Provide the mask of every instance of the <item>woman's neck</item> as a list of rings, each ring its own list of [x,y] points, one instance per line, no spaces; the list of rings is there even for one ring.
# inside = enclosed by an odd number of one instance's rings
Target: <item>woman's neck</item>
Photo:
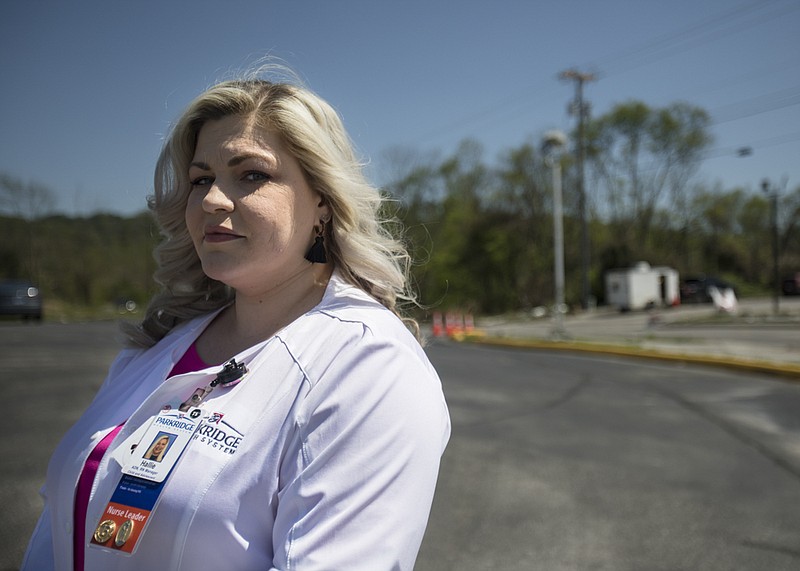
[[[234,303],[219,314],[198,339],[196,346],[199,355],[206,363],[222,363],[243,350],[267,339],[292,322],[318,305],[323,296],[333,269],[331,264],[313,264],[268,290],[252,294],[237,291]]]

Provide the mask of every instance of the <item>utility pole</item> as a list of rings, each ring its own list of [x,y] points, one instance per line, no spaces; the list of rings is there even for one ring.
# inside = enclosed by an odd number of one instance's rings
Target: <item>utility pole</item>
[[[569,338],[564,328],[565,297],[563,229],[561,159],[563,151],[566,147],[567,139],[561,131],[550,131],[545,133],[542,145],[542,151],[545,163],[552,168],[553,188],[553,217],[554,239],[554,273],[555,295],[554,311],[555,325],[550,336],[557,340],[564,340]]]
[[[781,290],[779,256],[779,240],[778,217],[778,189],[771,187],[769,180],[765,179],[762,182],[762,189],[770,201],[770,220],[772,244],[772,263],[773,267],[772,288],[773,313],[776,318],[779,314],[779,307]]]
[[[570,114],[577,115],[578,119],[577,146],[577,156],[578,178],[577,176],[580,225],[581,261],[581,305],[584,310],[589,308],[590,289],[589,284],[589,240],[586,209],[586,196],[584,178],[585,139],[584,135],[585,123],[589,113],[589,104],[584,102],[583,95],[583,83],[596,80],[594,74],[580,72],[574,69],[569,69],[558,74],[561,80],[574,81],[576,90],[575,99],[568,107]]]

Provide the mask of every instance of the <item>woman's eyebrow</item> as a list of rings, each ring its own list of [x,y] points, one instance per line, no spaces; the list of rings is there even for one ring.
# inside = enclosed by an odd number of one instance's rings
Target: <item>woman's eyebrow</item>
[[[210,170],[210,168],[208,164],[203,162],[198,161],[194,161],[190,163],[190,167],[196,167],[202,170]]]
[[[249,159],[253,159],[265,161],[272,163],[277,163],[275,156],[270,153],[244,153],[233,157],[228,161],[227,166],[232,167],[236,166]]]
[[[275,164],[278,162],[275,156],[271,154],[245,153],[246,154],[237,155],[228,160],[227,167],[234,167],[250,159],[263,160]],[[189,166],[198,168],[204,170],[211,170],[211,167],[206,163],[202,161],[192,161]]]

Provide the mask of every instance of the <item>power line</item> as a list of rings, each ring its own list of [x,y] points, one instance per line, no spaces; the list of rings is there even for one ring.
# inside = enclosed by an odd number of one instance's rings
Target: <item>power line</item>
[[[634,45],[595,61],[584,67],[594,69],[598,68],[606,70],[592,75],[608,77],[644,66],[679,53],[693,49],[698,46],[784,16],[789,13],[800,9],[800,2],[790,1],[787,5],[781,0],[758,0],[715,13],[700,21],[677,31],[664,34],[655,38]],[[530,105],[531,92],[527,89],[525,93],[510,96],[463,116],[458,119],[434,128],[420,136],[420,140],[431,140],[450,133],[460,128],[477,124],[498,116],[511,116],[510,110]],[[533,91],[540,96],[549,91],[549,86],[540,83],[533,86]]]
[[[419,136],[419,140],[426,141],[445,135],[465,126],[478,124],[499,116],[518,116],[519,110],[529,108],[533,96],[540,100],[548,91],[552,97],[557,96],[554,92],[552,85],[541,82],[523,93],[507,97],[473,112],[428,131]]]
[[[795,87],[764,94],[736,103],[730,104],[720,108],[716,113],[712,112],[713,124],[719,124],[736,120],[779,109],[800,104],[800,87]]]
[[[773,65],[764,65],[755,70],[750,70],[744,73],[711,83],[700,86],[699,90],[695,90],[692,95],[700,95],[722,89],[727,89],[742,84],[752,85],[757,80],[773,74],[780,73],[784,76],[795,76],[794,69],[800,66],[800,61],[793,55],[780,61],[765,62]]]
[[[702,45],[783,16],[800,8],[800,4],[793,2],[770,13],[756,15],[752,18],[736,23],[736,19],[770,7],[771,2],[759,1],[739,6],[724,12],[715,14],[697,23],[676,32],[668,33],[622,50],[614,55],[592,62],[591,68],[597,66],[605,70],[602,76],[607,77],[635,69],[689,50]],[[730,23],[731,27],[723,28]],[[626,65],[625,60],[630,60]]]
[[[736,155],[741,156],[746,156],[755,150],[778,146],[796,141],[800,141],[800,132],[793,132],[762,139],[747,143],[743,143],[734,147],[720,147],[707,151],[700,160],[710,159]]]

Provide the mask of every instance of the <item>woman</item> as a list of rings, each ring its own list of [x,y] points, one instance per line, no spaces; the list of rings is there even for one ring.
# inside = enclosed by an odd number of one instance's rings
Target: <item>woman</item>
[[[414,299],[406,293],[407,253],[379,223],[380,194],[365,181],[340,119],[328,104],[301,87],[257,79],[220,83],[195,99],[176,125],[158,161],[154,195],[149,202],[165,236],[157,251],[157,280],[164,288],[152,301],[140,326],[129,332],[133,347],[121,353],[91,406],[57,448],[49,466],[44,492],[45,510],[30,543],[23,569],[202,569],[384,570],[412,569],[428,517],[441,455],[449,435],[449,419],[438,378],[413,334],[399,317],[398,301]],[[132,453],[137,443],[148,444],[160,423],[181,430],[158,469]]]
[[[158,438],[147,451],[144,456],[147,460],[161,462],[168,446],[170,438],[167,436],[163,436]]]

